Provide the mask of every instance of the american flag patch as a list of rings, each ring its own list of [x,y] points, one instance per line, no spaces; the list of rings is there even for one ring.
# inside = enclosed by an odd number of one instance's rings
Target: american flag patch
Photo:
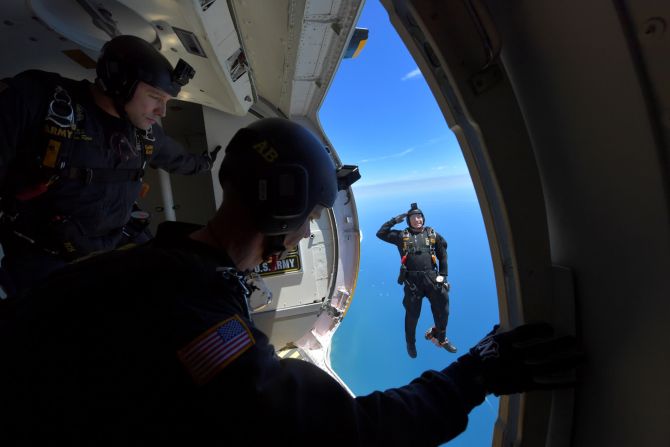
[[[238,315],[236,315],[212,327],[189,344],[177,352],[178,358],[188,371],[196,383],[201,384],[207,383],[220,371],[256,343],[250,331]]]

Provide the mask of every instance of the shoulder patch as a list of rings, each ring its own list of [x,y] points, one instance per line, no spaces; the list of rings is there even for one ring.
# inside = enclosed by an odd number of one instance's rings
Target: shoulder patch
[[[252,333],[239,316],[235,315],[211,327],[186,346],[177,352],[178,358],[197,384],[204,384],[210,381],[222,370],[255,344]]]

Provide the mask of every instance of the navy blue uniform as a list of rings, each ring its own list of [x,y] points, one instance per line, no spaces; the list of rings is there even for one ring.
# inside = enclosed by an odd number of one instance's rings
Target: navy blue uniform
[[[234,437],[239,445],[434,446],[451,439],[465,429],[469,411],[484,400],[484,390],[457,362],[442,371],[429,371],[405,386],[354,398],[337,381],[316,366],[296,359],[278,359],[265,334],[256,329],[247,315],[246,292],[230,259],[223,253],[187,237],[197,226],[168,222],[161,225],[154,240],[128,250],[114,251],[68,265],[14,304],[19,307],[0,336],[0,394],[3,398],[0,413],[0,445],[11,445],[3,436],[25,444],[47,438],[50,445],[196,445],[231,444]],[[192,354],[193,344],[204,343],[206,355]],[[207,334],[230,331],[210,343]]]
[[[122,229],[129,220],[133,203],[138,199],[143,171],[146,165],[181,174],[194,174],[210,169],[209,157],[191,154],[164,133],[160,126],[153,125],[150,133],[136,129],[129,121],[108,115],[95,104],[88,81],[74,81],[52,73],[30,70],[2,82],[0,88],[0,181],[2,188],[3,233],[0,238],[5,254],[2,266],[22,289],[73,259],[98,251],[115,248],[121,238]]]
[[[420,315],[423,296],[427,297],[430,303],[435,325],[437,339],[441,342],[445,340],[449,313],[449,301],[448,290],[442,284],[435,282],[438,273],[446,278],[448,274],[447,253],[447,242],[441,235],[435,233],[434,255],[439,264],[435,265],[432,258],[433,254],[429,240],[429,227],[425,227],[419,232],[414,232],[409,228],[404,231],[391,230],[396,221],[392,220],[383,224],[377,233],[377,237],[386,242],[396,245],[401,256],[406,255],[405,263],[406,273],[402,282],[404,286],[404,292],[403,305],[405,309],[405,335],[407,343],[414,344],[416,328]],[[409,236],[407,244],[407,253],[403,252],[403,233]]]

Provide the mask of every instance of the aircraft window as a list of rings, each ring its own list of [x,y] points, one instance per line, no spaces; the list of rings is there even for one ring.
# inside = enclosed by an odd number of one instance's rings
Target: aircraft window
[[[374,390],[402,385],[425,370],[445,367],[477,342],[499,319],[495,281],[489,246],[481,211],[469,173],[457,140],[447,124],[423,76],[389,21],[387,13],[378,2],[366,2],[357,26],[370,29],[367,46],[355,60],[343,59],[320,113],[320,122],[342,161],[358,165],[362,176],[353,188],[362,236],[360,270],[352,304],[334,338],[331,357],[333,367],[355,394],[366,394]],[[412,203],[416,203],[425,216],[425,224],[444,237],[448,244],[448,281],[451,285],[447,337],[459,350],[455,355],[424,340],[424,332],[434,324],[429,301],[424,298],[416,333],[417,359],[410,358],[406,350],[404,328],[403,287],[397,283],[401,259],[397,248],[375,237],[382,223],[409,210]],[[498,407],[497,398],[491,396],[471,413],[468,429],[448,445],[490,445]],[[402,230],[408,225],[403,221],[393,226],[394,230]]]

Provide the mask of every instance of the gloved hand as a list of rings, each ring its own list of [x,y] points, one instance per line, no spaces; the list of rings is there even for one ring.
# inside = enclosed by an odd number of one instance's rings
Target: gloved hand
[[[212,168],[217,157],[218,153],[221,149],[221,145],[217,145],[214,150],[210,152],[206,150],[203,152],[203,156],[208,159],[209,165],[209,169],[211,169]]]
[[[552,338],[553,330],[547,323],[535,323],[520,326],[508,332],[498,332],[498,325],[470,351],[458,359],[458,363],[470,374],[482,384],[487,393],[492,393],[496,395],[511,394],[537,389],[549,389],[570,386],[575,383],[574,367],[583,359],[577,348],[576,338],[569,336]]]
[[[388,222],[393,222],[395,225],[404,221],[407,215],[407,213],[403,213],[389,220],[391,221]]]

